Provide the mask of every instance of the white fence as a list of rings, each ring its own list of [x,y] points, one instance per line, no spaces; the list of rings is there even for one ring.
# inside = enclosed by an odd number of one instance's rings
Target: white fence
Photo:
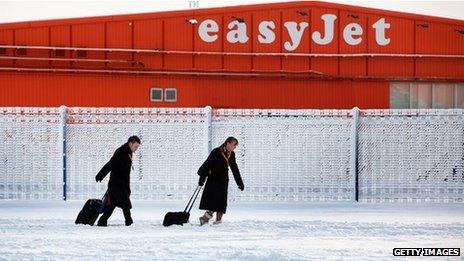
[[[381,201],[394,202],[398,201],[411,202],[463,202],[464,190],[464,110],[401,110],[385,111],[375,110],[373,111],[363,111],[358,129],[358,155],[359,197],[364,201]]]
[[[196,172],[212,147],[218,146],[230,135],[240,140],[236,155],[245,185],[245,192],[238,191],[232,179],[230,185],[230,200],[258,200],[275,201],[290,200],[323,201],[412,202],[464,202],[464,110],[232,110],[204,108],[60,108],[0,108],[0,179],[0,199],[83,199],[101,196],[106,189],[106,181],[96,184],[94,176],[113,154],[114,150],[125,142],[130,135],[139,135],[143,144],[134,156],[134,169],[131,174],[132,199],[185,199],[193,192],[198,180]]]

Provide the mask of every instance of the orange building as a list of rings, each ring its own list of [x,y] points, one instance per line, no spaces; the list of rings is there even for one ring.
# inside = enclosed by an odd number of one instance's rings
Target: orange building
[[[208,105],[219,108],[353,108],[464,108],[464,21],[320,2],[307,1],[182,11],[0,24],[0,106],[77,106],[132,107],[200,107]]]

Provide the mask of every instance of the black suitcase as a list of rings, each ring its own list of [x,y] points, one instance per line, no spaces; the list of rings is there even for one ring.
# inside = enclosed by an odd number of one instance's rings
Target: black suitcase
[[[89,199],[85,204],[82,209],[79,213],[75,221],[75,224],[87,224],[93,226],[100,213],[100,210],[102,206],[102,200],[98,199]]]
[[[201,186],[198,186],[195,190],[186,207],[184,211],[180,212],[169,212],[165,215],[163,223],[163,226],[178,225],[182,225],[189,222],[189,218],[190,214],[189,213],[195,202],[198,195],[201,190]],[[192,201],[193,198],[193,203]]]

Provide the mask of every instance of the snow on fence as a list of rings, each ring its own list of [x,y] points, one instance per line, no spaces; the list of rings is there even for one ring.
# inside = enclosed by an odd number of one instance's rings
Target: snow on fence
[[[238,137],[237,159],[246,187],[244,192],[237,191],[232,177],[229,190],[231,200],[288,201],[346,201],[387,202],[464,202],[464,110],[314,110],[284,110],[181,108],[22,108],[2,107],[0,113],[0,199],[84,199],[103,195],[107,182],[95,183],[94,176],[109,159],[116,148],[121,145],[132,135],[138,135],[143,143],[135,155],[131,181],[132,199],[186,199],[195,188],[198,178],[196,171],[211,149],[219,145],[229,136]]]

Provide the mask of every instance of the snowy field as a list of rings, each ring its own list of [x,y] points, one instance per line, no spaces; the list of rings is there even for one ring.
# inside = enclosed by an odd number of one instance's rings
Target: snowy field
[[[130,227],[123,226],[123,217],[121,209],[117,209],[109,220],[109,227],[94,227],[74,224],[75,217],[85,202],[81,201],[0,201],[0,260],[21,260],[25,259],[44,260],[301,260],[340,259],[346,260],[381,259],[393,259],[392,250],[396,247],[461,247],[461,257],[447,258],[451,260],[461,260],[464,246],[464,204],[426,204],[410,205],[404,204],[304,203],[300,202],[272,203],[229,202],[228,213],[223,217],[224,224],[199,226],[198,218],[202,213],[197,207],[191,212],[190,225],[165,227],[161,225],[165,212],[182,210],[184,202],[133,201],[133,212],[134,224]],[[432,260],[441,260],[444,258],[426,258]]]

